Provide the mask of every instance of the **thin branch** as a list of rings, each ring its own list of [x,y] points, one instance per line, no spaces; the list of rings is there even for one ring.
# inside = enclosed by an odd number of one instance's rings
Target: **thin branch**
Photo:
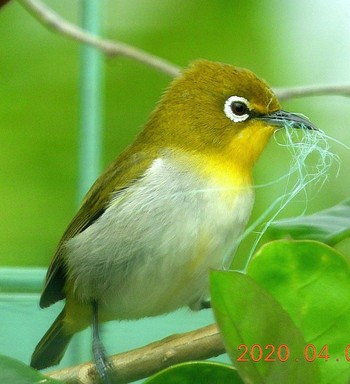
[[[66,20],[60,16],[40,1],[38,0],[18,0],[38,21],[53,31],[77,41],[91,45],[102,51],[105,54],[111,57],[118,56],[124,56],[133,59],[163,72],[173,77],[179,74],[180,68],[169,62],[163,59],[131,46],[121,43],[97,37],[87,32]]]
[[[177,76],[180,71],[179,67],[161,58],[126,44],[97,37],[85,31],[74,24],[66,20],[49,8],[39,0],[18,0],[37,20],[48,28],[71,39],[94,46],[105,54],[111,57],[122,56],[138,61],[155,69],[163,72],[172,77]],[[350,96],[350,85],[316,85],[312,86],[304,86],[289,88],[274,88],[275,93],[280,100],[285,100],[298,97],[329,95],[335,95]]]
[[[280,100],[285,100],[293,98],[311,96],[331,95],[344,96],[350,96],[350,84],[345,85],[323,85],[303,86],[288,88],[275,88],[274,91]]]
[[[226,353],[216,323],[193,331],[182,334],[170,336],[164,339],[134,350],[112,356],[110,360],[113,366],[113,377],[119,383],[125,383],[135,381],[149,376],[163,369],[175,364],[188,361],[208,359]],[[94,364],[92,362],[49,373],[48,376],[63,381],[68,384],[96,384],[98,380]]]

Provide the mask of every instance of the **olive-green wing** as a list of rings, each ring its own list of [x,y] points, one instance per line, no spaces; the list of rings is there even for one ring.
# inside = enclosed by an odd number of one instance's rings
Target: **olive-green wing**
[[[153,160],[152,156],[146,156],[141,152],[128,156],[128,152],[123,154],[113,162],[101,176],[96,181],[84,199],[81,207],[65,231],[59,243],[51,263],[47,272],[45,284],[40,300],[40,306],[44,308],[65,297],[64,287],[66,279],[66,274],[63,255],[64,245],[66,241],[83,231],[102,215],[107,208],[112,194],[128,188],[133,182],[141,177]]]

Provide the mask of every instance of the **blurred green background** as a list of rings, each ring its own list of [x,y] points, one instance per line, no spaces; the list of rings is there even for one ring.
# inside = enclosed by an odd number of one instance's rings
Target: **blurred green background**
[[[16,2],[12,1],[0,11],[0,80],[1,84],[0,113],[0,245],[0,266],[48,266],[56,245],[77,207],[77,160],[79,113],[79,44],[50,32],[41,25]],[[221,61],[249,68],[276,87],[309,84],[349,83],[350,33],[350,4],[347,0],[327,2],[321,0],[305,1],[174,0],[103,0],[103,36],[134,45],[182,66],[197,58]],[[107,165],[136,135],[146,120],[170,78],[143,65],[124,58],[106,59],[104,63],[105,79],[103,167]],[[299,99],[284,103],[284,109],[304,113],[331,137],[350,145],[350,100],[344,97],[325,96]],[[321,190],[311,191],[311,199],[306,203],[301,195],[279,217],[301,214],[306,205],[309,213],[328,207],[349,196],[350,151],[332,142],[332,150],[340,156],[342,162],[338,178],[334,166],[329,175],[329,180]],[[274,180],[289,170],[290,155],[272,141],[254,170],[256,183],[261,184]],[[275,186],[257,189],[256,203],[252,221],[260,215],[285,189],[283,182]],[[44,2],[69,20],[80,24],[79,8],[82,2],[69,0],[52,0]],[[249,247],[249,240],[240,251],[245,252]],[[348,249],[350,244],[342,244],[339,248]]]

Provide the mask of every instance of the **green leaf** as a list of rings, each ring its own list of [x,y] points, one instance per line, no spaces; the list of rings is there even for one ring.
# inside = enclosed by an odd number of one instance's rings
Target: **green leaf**
[[[323,242],[329,245],[334,245],[346,238],[350,236],[350,199],[348,199],[333,207],[308,216],[279,220],[269,226],[268,233],[271,238],[280,239],[280,238],[291,237],[294,239],[305,240],[315,240]]]
[[[269,242],[260,250],[249,266],[248,274],[271,293],[281,304],[302,332],[307,343],[303,346],[306,350],[307,344],[313,344],[307,348],[310,356],[314,345],[317,355],[325,345],[328,350],[330,357],[327,362],[323,357],[316,358],[321,370],[321,383],[348,383],[350,376],[350,362],[346,358],[346,350],[348,345],[347,355],[350,360],[350,269],[349,262],[340,254],[333,249],[321,243],[310,241],[283,241]],[[303,353],[298,357],[303,358]]]
[[[219,363],[209,362],[189,362],[187,363],[179,364],[168,368],[156,374],[144,382],[144,384],[191,384],[195,383],[214,384],[243,384],[236,370],[231,366]]]
[[[250,277],[241,273],[232,271],[212,271],[211,276],[211,294],[214,313],[224,339],[225,346],[232,360],[244,382],[257,384],[264,383],[282,383],[287,384],[304,383],[319,384],[319,370],[317,364],[309,364],[301,357],[305,345],[305,341],[301,332],[292,321],[288,314],[274,298],[263,288]],[[285,359],[286,348],[290,352],[289,358]],[[259,360],[259,348],[263,353]],[[275,361],[263,361],[266,359]]]
[[[21,362],[6,356],[0,354],[0,383],[13,384],[58,384],[62,382],[49,378],[41,374],[37,371],[28,366]]]

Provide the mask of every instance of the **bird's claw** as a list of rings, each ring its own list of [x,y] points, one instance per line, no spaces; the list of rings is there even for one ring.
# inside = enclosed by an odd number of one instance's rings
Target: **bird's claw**
[[[94,340],[92,349],[94,357],[97,372],[100,378],[101,383],[104,384],[113,384],[113,381],[111,379],[111,374],[113,371],[113,364],[108,358],[104,348],[100,340]]]

